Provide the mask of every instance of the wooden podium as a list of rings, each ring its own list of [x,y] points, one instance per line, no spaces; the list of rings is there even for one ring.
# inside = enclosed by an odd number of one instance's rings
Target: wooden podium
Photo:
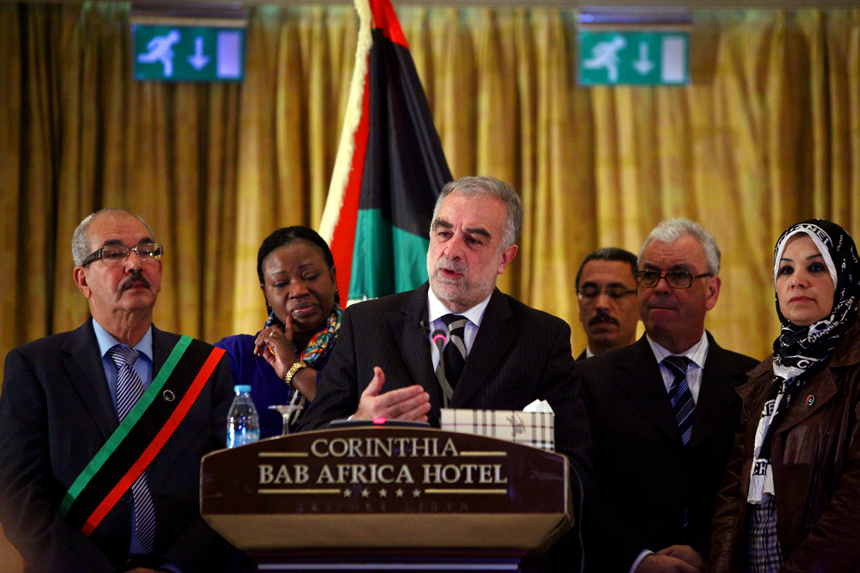
[[[364,426],[317,431],[270,439],[229,450],[214,451],[203,458],[201,476],[201,512],[206,521],[226,539],[255,558],[261,571],[326,570],[375,569],[441,571],[514,570],[525,556],[543,551],[571,527],[573,521],[567,457],[499,439],[427,428],[380,426]]]

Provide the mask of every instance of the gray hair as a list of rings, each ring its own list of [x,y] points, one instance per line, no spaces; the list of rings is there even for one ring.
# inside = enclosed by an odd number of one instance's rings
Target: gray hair
[[[432,225],[436,221],[441,205],[445,198],[454,191],[461,193],[467,196],[478,197],[488,196],[498,199],[505,205],[507,214],[501,242],[499,249],[503,250],[509,246],[515,244],[520,234],[523,220],[523,203],[521,198],[509,184],[489,176],[471,176],[461,178],[446,184],[441,191],[435,205],[430,230],[432,235]]]
[[[72,241],[72,255],[75,266],[81,266],[86,257],[94,250],[88,243],[88,229],[94,219],[101,215],[113,212],[116,213],[124,213],[132,216],[139,220],[146,228],[150,236],[154,240],[155,236],[148,224],[139,216],[126,210],[118,208],[106,208],[91,214],[84,218],[74,231]]]
[[[689,235],[695,238],[703,248],[706,257],[707,271],[714,276],[719,275],[721,254],[713,235],[707,231],[697,222],[682,218],[676,218],[661,222],[653,229],[646,239],[638,254],[638,260],[640,267],[642,262],[642,254],[644,250],[651,241],[657,241],[671,243],[685,235]]]

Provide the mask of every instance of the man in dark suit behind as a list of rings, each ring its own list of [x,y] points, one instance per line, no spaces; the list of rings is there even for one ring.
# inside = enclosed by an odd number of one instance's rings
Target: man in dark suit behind
[[[587,338],[587,346],[576,360],[588,358],[635,342],[639,317],[636,296],[637,292],[635,278],[638,267],[636,255],[620,248],[606,247],[589,253],[582,262],[576,277],[576,288],[579,318]]]
[[[444,398],[438,374],[440,351],[432,344],[431,333],[448,330],[442,317],[452,313],[466,318],[463,337],[466,359],[449,401],[450,408],[521,410],[536,399],[547,400],[555,413],[556,448],[568,456],[574,470],[587,480],[591,465],[586,461],[589,438],[579,382],[573,371],[569,326],[561,319],[530,308],[494,288],[496,280],[517,253],[516,241],[522,222],[522,201],[508,185],[488,177],[469,177],[447,184],[442,190],[433,215],[427,261],[429,283],[416,290],[353,305],[345,311],[338,342],[320,382],[316,398],[301,421],[301,429],[312,429],[339,418],[371,419],[376,417],[427,421],[437,427]]]
[[[703,570],[709,540],[716,493],[731,451],[740,413],[740,402],[733,388],[746,381],[745,373],[757,364],[756,360],[721,348],[704,328],[705,315],[717,302],[721,284],[719,276],[720,253],[713,236],[696,223],[682,218],[663,222],[651,232],[639,254],[638,306],[647,333],[636,343],[575,364],[583,383],[592,432],[595,476],[608,518],[595,544],[596,557],[607,572],[669,572],[692,573]]]
[[[182,573],[219,570],[232,550],[198,515],[199,461],[206,452],[225,446],[225,421],[232,397],[230,369],[210,345],[161,331],[152,326],[153,308],[161,288],[162,251],[148,226],[137,216],[116,208],[89,215],[79,226],[73,237],[74,279],[89,303],[92,318],[76,330],[43,338],[10,351],[5,360],[5,374],[0,403],[0,518],[6,535],[23,556],[30,572],[96,572],[169,570]],[[118,473],[105,489],[82,490],[67,513],[61,508],[79,476],[120,426],[120,418],[133,422],[139,409],[131,410],[143,390],[153,385],[155,407],[169,410],[193,393],[177,382],[181,372],[191,372],[192,358],[212,373],[203,385],[185,385],[199,392],[172,435],[132,486],[117,492],[121,496],[87,536],[71,516],[90,493],[97,504],[124,473]],[[149,407],[115,452],[134,445],[142,450],[150,443],[134,434],[153,419]],[[186,349],[162,386],[154,380],[176,347]],[[102,470],[116,472],[116,456],[102,464]],[[128,353],[127,362],[117,365],[117,353]],[[87,487],[92,487],[103,473],[97,473]],[[154,424],[152,434],[164,428]]]

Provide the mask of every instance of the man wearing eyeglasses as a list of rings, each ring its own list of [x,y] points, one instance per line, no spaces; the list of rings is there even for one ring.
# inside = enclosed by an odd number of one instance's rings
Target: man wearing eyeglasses
[[[634,254],[622,249],[609,247],[597,250],[587,255],[580,266],[576,279],[579,318],[587,338],[587,346],[577,360],[601,354],[607,351],[634,343],[636,339],[636,330],[639,318],[635,277],[638,267],[637,259]]]
[[[163,249],[147,225],[137,216],[117,208],[91,214],[77,228],[73,237],[74,280],[87,301],[92,318],[76,330],[43,338],[10,351],[6,358],[4,383],[0,397],[0,517],[5,533],[34,572],[217,571],[234,550],[202,521],[198,508],[199,468],[202,454],[225,446],[225,423],[232,396],[230,371],[220,352],[204,342],[161,331],[152,325],[153,311],[161,286]]]
[[[636,275],[638,307],[647,333],[635,343],[575,364],[582,379],[594,443],[594,466],[604,518],[591,553],[607,572],[668,572],[695,573],[705,568],[715,497],[732,449],[734,434],[739,422],[740,402],[734,390],[759,361],[721,348],[704,327],[706,313],[716,305],[720,291],[720,252],[712,235],[692,220],[674,219],[659,224],[647,238],[639,254],[639,270]]]

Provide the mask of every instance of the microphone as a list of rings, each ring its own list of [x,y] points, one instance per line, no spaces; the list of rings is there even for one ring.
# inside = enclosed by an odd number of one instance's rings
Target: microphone
[[[432,340],[436,345],[441,355],[442,351],[447,341],[447,333],[442,329],[436,329],[431,335]]]
[[[437,329],[432,332],[431,337],[439,352],[439,360],[436,372],[437,377],[442,389],[442,399],[444,408],[448,408],[449,402],[453,395],[453,390],[447,379],[445,371],[445,359],[443,355],[443,349],[446,343],[448,336],[446,331],[442,329]]]

